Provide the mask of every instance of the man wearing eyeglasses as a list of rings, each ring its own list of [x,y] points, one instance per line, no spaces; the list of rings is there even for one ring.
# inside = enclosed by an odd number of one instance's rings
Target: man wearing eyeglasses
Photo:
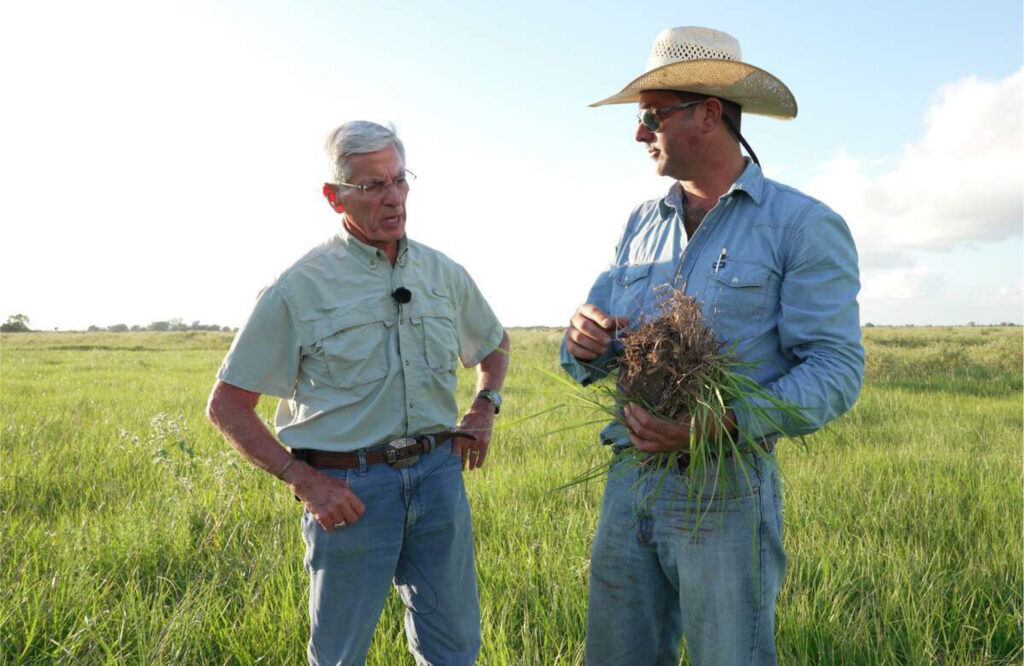
[[[745,372],[782,401],[799,407],[804,417],[767,423],[735,404],[723,416],[732,437],[742,432],[762,447],[708,463],[707,469],[687,470],[689,456],[680,455],[675,468],[659,474],[649,465],[613,468],[609,474],[592,549],[586,651],[586,664],[677,664],[682,636],[693,664],[775,664],[774,612],[785,569],[781,492],[773,450],[778,437],[809,434],[849,409],[859,393],[864,370],[856,296],[859,289],[857,253],[844,220],[822,203],[764,177],[756,157],[740,133],[742,112],[786,119],[796,116],[796,102],[787,87],[771,74],[743,62],[737,40],[712,29],[688,27],[665,30],[656,39],[646,71],[617,94],[592,105],[638,102],[640,110],[634,139],[645,147],[659,174],[674,179],[666,197],[641,204],[628,219],[611,268],[599,276],[585,302],[572,317],[561,347],[562,366],[584,386],[608,374],[621,350],[615,336],[657,310],[656,287],[667,284],[695,297],[718,340],[729,343],[738,357],[752,365]],[[648,456],[685,449],[690,439],[690,423],[665,420],[632,403],[600,435],[617,452],[632,446]],[[730,474],[743,477],[735,484],[721,481]]]
[[[340,125],[327,142],[334,180],[323,185],[324,198],[343,223],[337,235],[309,252],[262,291],[246,324],[240,329],[220,369],[208,406],[209,418],[248,461],[286,482],[304,505],[302,532],[306,547],[305,566],[310,576],[308,661],[312,664],[363,664],[390,586],[395,586],[407,608],[405,623],[410,649],[420,664],[473,664],[480,647],[480,620],[469,509],[461,473],[484,466],[507,365],[508,337],[468,273],[451,259],[406,237],[406,200],[413,173],[406,169],[404,146],[392,129],[362,120]],[[458,359],[467,367],[478,366],[478,394],[459,422],[454,394]],[[260,394],[280,397],[275,419],[277,442],[255,412]]]

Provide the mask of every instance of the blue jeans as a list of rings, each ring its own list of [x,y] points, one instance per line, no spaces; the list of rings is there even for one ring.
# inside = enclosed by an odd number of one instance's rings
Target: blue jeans
[[[617,464],[610,470],[592,549],[586,647],[586,665],[674,665],[679,663],[680,639],[684,635],[691,662],[696,665],[776,664],[774,637],[774,608],[785,570],[786,555],[782,545],[782,516],[781,493],[774,456],[770,462],[750,454],[710,464],[691,484],[687,476],[673,470]]]
[[[302,532],[306,547],[305,565],[311,579],[309,603],[311,634],[307,652],[310,665],[363,664],[392,582],[406,607],[405,626],[410,651],[419,665],[472,665],[480,648],[480,615],[475,573],[471,519],[462,477],[460,458],[452,455],[449,442],[404,470],[378,464],[347,470],[326,470],[329,474],[345,480],[367,508],[359,522],[326,533],[308,512],[303,512]]]

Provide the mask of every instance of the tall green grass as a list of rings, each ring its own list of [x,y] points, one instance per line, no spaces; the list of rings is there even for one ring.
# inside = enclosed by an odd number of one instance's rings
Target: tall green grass
[[[5,334],[0,349],[0,663],[303,664],[308,625],[297,504],[280,482],[247,466],[203,419],[204,400],[231,336],[222,333]],[[777,640],[782,664],[981,664],[1020,663],[1022,656],[1022,343],[1020,329],[873,329],[866,330],[867,382],[857,408],[825,431],[807,439],[808,448],[782,444],[779,455],[785,483],[788,576],[779,601]],[[595,444],[598,426],[543,436],[592,415],[571,405],[497,430],[485,470],[466,475],[474,515],[484,631],[481,664],[580,664],[585,629],[587,558],[602,491],[599,482],[554,492],[583,469],[601,464],[608,454]],[[510,423],[568,401],[561,386],[541,371],[556,371],[559,330],[516,330],[501,422]],[[405,649],[401,604],[391,595],[369,656],[372,664],[412,663]],[[460,375],[460,405],[470,400],[472,373]],[[274,401],[264,400],[258,409],[269,420]]]

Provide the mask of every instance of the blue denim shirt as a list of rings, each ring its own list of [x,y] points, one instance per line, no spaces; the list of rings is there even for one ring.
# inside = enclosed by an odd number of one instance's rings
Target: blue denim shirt
[[[680,288],[700,301],[705,318],[720,340],[735,344],[740,359],[757,364],[743,371],[782,400],[802,407],[805,421],[781,418],[782,432],[734,404],[738,426],[752,437],[810,434],[853,406],[862,384],[864,355],[861,343],[858,304],[859,278],[855,245],[843,218],[819,201],[764,177],[758,165],[748,161],[747,167],[687,241],[683,216],[683,188],[675,182],[666,197],[641,204],[630,216],[616,250],[614,264],[598,276],[586,300],[613,316],[628,316],[632,327],[640,314],[651,314],[657,302],[655,288],[665,283]],[[617,342],[600,358],[584,363],[572,357],[562,343],[561,365],[584,386],[606,375],[622,349]],[[630,444],[624,426],[613,420],[601,433],[602,441],[617,445]]]

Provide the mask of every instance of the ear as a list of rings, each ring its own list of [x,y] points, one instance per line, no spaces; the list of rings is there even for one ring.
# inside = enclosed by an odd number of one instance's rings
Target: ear
[[[717,125],[724,124],[722,119],[724,108],[720,100],[714,97],[710,97],[705,100],[704,109],[704,114],[701,119],[703,128],[707,131],[713,130]]]
[[[340,202],[336,186],[330,183],[324,183],[322,192],[332,209],[339,213],[343,213],[345,210],[344,205]]]

